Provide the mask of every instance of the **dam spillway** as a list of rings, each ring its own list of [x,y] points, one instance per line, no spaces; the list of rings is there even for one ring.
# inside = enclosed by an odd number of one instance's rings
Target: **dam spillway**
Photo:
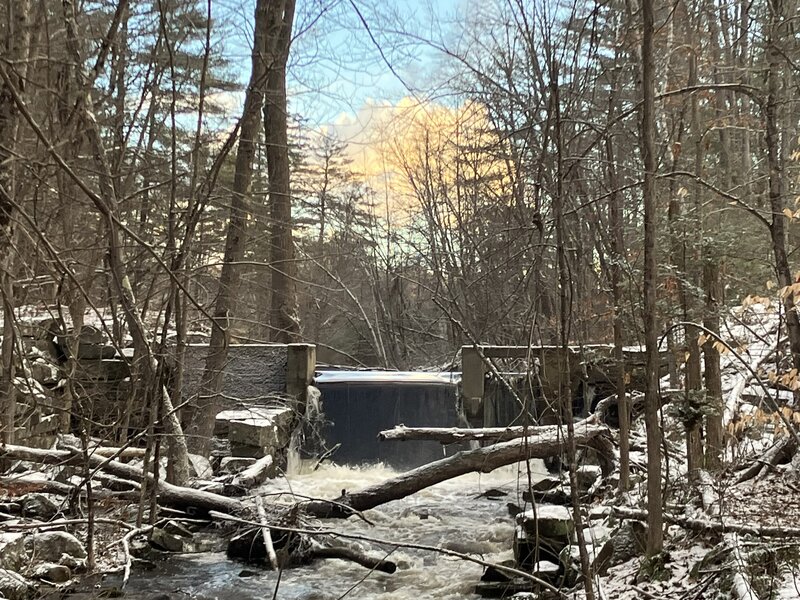
[[[451,453],[460,448],[444,447],[437,442],[413,441],[398,443],[379,442],[377,436],[380,431],[402,424],[408,426],[451,427],[461,424],[457,408],[460,373],[439,373],[396,371],[364,371],[318,370],[314,381],[322,395],[322,410],[324,414],[323,437],[328,448],[341,444],[332,456],[334,463],[352,465],[382,463],[397,469],[408,469],[442,458],[446,452]]]

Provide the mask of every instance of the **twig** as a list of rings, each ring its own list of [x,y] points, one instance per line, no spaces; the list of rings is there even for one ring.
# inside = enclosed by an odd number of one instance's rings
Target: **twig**
[[[327,450],[320,456],[316,462],[314,467],[313,467],[312,471],[317,471],[325,459],[329,458],[341,447],[341,443],[337,443],[331,448]]]
[[[130,552],[130,540],[137,535],[147,533],[153,529],[155,525],[150,525],[131,530],[120,540],[125,558],[122,583],[119,589],[124,590],[130,577],[132,558]]]

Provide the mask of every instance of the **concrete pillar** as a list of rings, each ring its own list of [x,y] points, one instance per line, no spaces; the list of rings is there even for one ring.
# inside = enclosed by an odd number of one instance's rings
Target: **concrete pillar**
[[[483,418],[482,404],[484,395],[484,389],[485,369],[484,364],[477,350],[472,346],[462,346],[462,397],[465,413],[471,424],[481,426]]]
[[[287,393],[298,398],[302,404],[305,402],[306,388],[312,383],[316,367],[316,346],[312,344],[300,343],[287,344],[286,389]]]

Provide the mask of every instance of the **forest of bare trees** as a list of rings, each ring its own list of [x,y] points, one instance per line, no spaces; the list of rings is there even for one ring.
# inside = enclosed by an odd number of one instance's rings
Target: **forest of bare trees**
[[[462,345],[613,344],[620,367],[613,375],[620,398],[619,490],[629,490],[629,415],[622,347],[645,346],[649,357],[644,406],[647,441],[648,554],[656,557],[663,547],[663,451],[658,353],[668,349],[686,448],[689,479],[722,469],[725,443],[720,355],[735,350],[722,318],[732,306],[769,298],[780,307],[780,341],[772,378],[795,392],[800,358],[800,224],[800,3],[796,0],[457,1],[448,20],[437,23],[420,7],[408,18],[370,2],[259,0],[236,9],[192,0],[91,3],[9,0],[0,5],[0,292],[3,304],[0,392],[2,444],[12,444],[24,409],[16,380],[28,371],[23,329],[30,320],[54,319],[67,346],[61,430],[88,438],[96,419],[76,383],[81,327],[94,323],[131,364],[128,405],[149,414],[148,431],[164,430],[168,449],[146,440],[147,453],[168,452],[171,483],[188,482],[188,453],[209,454],[229,345],[240,342],[313,343],[320,363],[393,369],[453,366]],[[303,109],[334,97],[307,82],[317,60],[333,61],[342,75],[361,69],[367,53],[401,91],[356,143]],[[350,56],[321,57],[318,41],[334,23],[368,40]],[[184,354],[194,341],[209,343],[198,394],[183,403]],[[230,40],[246,31],[246,52]]]

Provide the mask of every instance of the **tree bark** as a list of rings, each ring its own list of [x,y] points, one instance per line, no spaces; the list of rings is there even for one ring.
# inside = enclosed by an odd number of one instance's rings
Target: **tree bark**
[[[681,297],[684,322],[689,323],[694,320],[697,310],[696,291],[699,286],[697,270],[701,260],[699,255],[700,241],[703,235],[701,209],[701,188],[699,181],[702,176],[703,150],[703,134],[700,129],[698,99],[695,93],[691,99],[691,112],[690,125],[692,140],[694,147],[694,173],[696,178],[692,186],[692,205],[686,219],[690,229],[687,235],[685,224],[683,230],[682,269],[686,284],[681,286]],[[704,465],[704,455],[701,432],[703,422],[699,392],[702,386],[701,361],[701,350],[698,344],[699,330],[688,323],[684,328],[685,342],[688,348],[688,357],[685,373],[686,413],[685,421],[687,452],[687,470],[690,480],[694,479],[697,473]],[[688,86],[697,86],[697,57],[693,51],[689,59],[689,69]]]
[[[613,333],[615,368],[615,379],[618,403],[620,447],[620,472],[619,487],[620,491],[627,491],[630,485],[629,433],[631,418],[630,403],[626,393],[624,347],[623,302],[624,291],[622,286],[623,264],[626,259],[623,222],[624,196],[618,192],[619,180],[617,172],[613,136],[609,133],[605,144],[609,185],[611,191],[608,202],[608,213],[612,239],[613,259],[611,270],[611,282],[614,307]],[[611,82],[611,90],[609,95],[608,122],[613,123],[616,117],[618,101],[617,87],[619,83],[616,79]],[[619,48],[615,52],[615,66],[619,60]]]
[[[710,339],[703,345],[704,377],[706,392],[706,402],[710,409],[706,417],[706,468],[712,471],[720,468],[724,445],[723,438],[723,411],[720,355],[714,339]],[[715,236],[710,232],[722,230],[722,218],[719,210],[713,215],[705,218],[711,222],[705,228],[708,236],[703,253],[703,287],[705,295],[703,326],[718,335],[720,331],[719,309],[723,299],[723,289],[720,276],[724,254],[715,242]],[[733,59],[722,52],[719,42],[719,34],[716,18],[716,5],[712,0],[707,0],[706,14],[708,19],[711,46],[715,57],[714,74],[714,82],[718,84],[724,83],[721,71],[726,63],[733,67]],[[731,165],[731,135],[727,126],[721,126],[719,130],[720,154],[720,165],[722,189],[728,190],[732,188],[733,175]],[[724,122],[726,117],[728,93],[718,91],[714,96],[715,120]]]
[[[643,33],[642,42],[642,92],[643,96],[641,136],[644,176],[643,194],[644,212],[644,322],[647,368],[645,398],[645,421],[647,436],[647,454],[648,476],[647,488],[648,526],[647,555],[653,556],[661,552],[663,545],[663,531],[661,477],[661,433],[659,419],[657,315],[656,294],[657,283],[655,175],[656,165],[655,149],[654,90],[654,59],[653,52],[654,18],[653,0],[642,0]]]
[[[786,216],[782,213],[785,207],[784,198],[784,162],[781,150],[779,132],[781,96],[780,84],[782,53],[779,43],[782,36],[783,0],[771,0],[770,21],[767,26],[766,54],[768,63],[767,78],[767,96],[765,106],[765,114],[766,126],[765,139],[767,154],[769,201],[772,216],[770,224],[771,239],[777,278],[780,287],[784,288],[794,283],[786,247]],[[794,368],[800,369],[800,317],[797,312],[794,292],[784,293],[783,300],[787,330]]]
[[[10,84],[0,79],[0,296],[2,300],[3,322],[0,375],[0,443],[12,442],[14,438],[14,426],[16,415],[16,392],[13,385],[14,371],[14,343],[15,339],[13,307],[12,262],[14,254],[11,250],[14,236],[13,197],[16,192],[16,162],[15,149],[19,126],[19,111],[10,89]],[[30,45],[30,0],[13,0],[7,3],[8,18],[6,39],[2,40],[5,64],[14,66],[16,71],[9,76],[18,90],[24,90]]]
[[[286,70],[289,53],[295,6],[295,0],[274,1],[270,3],[271,8],[268,35],[275,50],[273,61],[269,66],[264,112],[265,139],[268,170],[270,211],[271,283],[270,326],[273,340],[282,343],[299,342],[299,327],[296,304],[292,204],[290,185],[289,147],[287,125]]]

